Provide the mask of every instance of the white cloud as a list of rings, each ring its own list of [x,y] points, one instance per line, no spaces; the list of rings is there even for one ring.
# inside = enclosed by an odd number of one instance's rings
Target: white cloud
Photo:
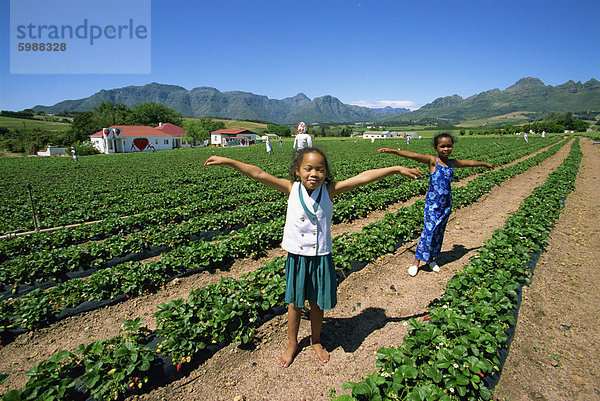
[[[411,101],[407,101],[399,100],[396,101],[392,100],[370,101],[365,101],[362,100],[358,101],[354,101],[349,104],[354,105],[372,108],[383,108],[389,106],[393,108],[407,108],[412,111],[420,108],[421,105]]]

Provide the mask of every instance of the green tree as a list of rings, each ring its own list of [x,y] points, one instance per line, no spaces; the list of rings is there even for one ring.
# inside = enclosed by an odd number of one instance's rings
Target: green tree
[[[348,126],[344,126],[341,131],[340,134],[340,136],[345,137],[350,137],[352,134],[352,129],[349,127]]]
[[[126,124],[130,111],[125,104],[115,104],[109,101],[110,102],[103,102],[98,106],[94,108],[94,117],[98,130],[102,128],[118,125]]]
[[[267,132],[281,137],[290,137],[291,135],[291,131],[290,127],[274,124],[268,124],[267,127]]]
[[[188,141],[199,140],[205,140],[210,138],[210,133],[216,130],[225,128],[224,122],[220,121],[214,121],[210,118],[200,118],[197,120],[185,120],[182,125],[183,129],[187,132],[183,139]]]
[[[90,135],[98,131],[104,127],[97,121],[96,116],[94,112],[88,111],[80,113],[74,117],[73,121],[70,127],[68,138],[71,143],[88,140]]]
[[[146,102],[133,107],[130,111],[128,119],[128,123],[132,125],[145,125],[156,126],[160,123],[170,123],[179,126],[182,124],[182,116],[173,109],[158,103],[150,102]]]

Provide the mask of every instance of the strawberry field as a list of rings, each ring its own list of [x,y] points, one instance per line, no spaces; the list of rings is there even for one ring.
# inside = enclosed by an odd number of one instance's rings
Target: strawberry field
[[[162,152],[82,157],[77,164],[69,158],[2,159],[2,233],[33,230],[32,206],[42,231],[0,240],[0,336],[3,353],[25,336],[34,336],[60,326],[63,321],[117,304],[130,305],[132,317],[123,323],[119,334],[57,351],[36,365],[26,366],[27,376],[0,370],[6,391],[2,400],[67,399],[117,399],[130,396],[143,397],[194,371],[214,353],[233,344],[252,348],[263,325],[285,312],[283,258],[268,259],[254,271],[191,290],[187,296],[156,303],[151,327],[134,313],[136,299],[164,291],[172,281],[210,271],[224,271],[240,260],[263,258],[281,243],[286,201],[280,194],[230,169],[206,168],[201,165],[213,152],[253,164],[284,178],[290,165],[291,150],[280,150],[269,156],[261,146],[234,149],[196,149]],[[466,208],[509,179],[524,173],[568,147],[568,156],[543,184],[532,192],[501,229],[488,239],[468,266],[448,282],[444,296],[430,303],[427,322],[411,319],[401,348],[381,348],[377,356],[377,370],[362,381],[350,380],[344,387],[352,392],[338,399],[489,399],[500,369],[522,285],[527,282],[530,256],[540,251],[572,188],[581,158],[578,141],[573,144],[560,137],[531,138],[528,144],[520,138],[459,138],[453,157],[481,160],[499,167],[483,174],[483,169],[457,169],[454,176],[467,184],[453,187],[454,209]],[[427,180],[408,181],[405,177],[394,176],[340,196],[334,207],[334,224],[349,224],[377,212],[382,216],[352,233],[343,232],[335,236],[333,256],[341,279],[357,275],[367,263],[395,252],[420,234]],[[409,146],[393,140],[382,143],[320,140],[315,143],[327,153],[336,179],[342,179],[366,169],[388,166],[395,163],[422,168],[421,164],[376,153],[379,146],[392,146],[430,154],[430,141],[414,141]],[[414,202],[391,212],[389,206],[416,198]]]

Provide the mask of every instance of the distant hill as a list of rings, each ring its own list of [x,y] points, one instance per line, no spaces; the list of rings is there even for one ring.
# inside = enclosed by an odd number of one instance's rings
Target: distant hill
[[[393,108],[390,106],[385,106],[387,107],[379,108],[373,108],[373,111],[378,114],[395,114],[406,113],[410,112],[410,109],[406,108]]]
[[[521,79],[513,85],[502,91],[498,89],[492,89],[464,99],[457,95],[439,98],[415,111],[386,118],[390,120],[415,120],[432,118],[448,120],[455,123],[484,118],[488,118],[515,112],[540,113],[555,112],[573,112],[600,111],[600,81],[592,79],[585,83],[570,81],[555,87],[545,84],[537,78],[528,77]]]
[[[146,102],[160,103],[175,110],[184,116],[195,117],[216,117],[239,120],[253,120],[266,121],[283,124],[293,124],[304,120],[311,123],[329,123],[371,121],[381,119],[381,113],[370,108],[344,104],[338,99],[329,95],[316,98],[312,100],[300,92],[296,96],[278,100],[247,92],[238,91],[222,92],[212,87],[200,87],[189,90],[179,86],[152,83],[142,86],[131,86],[109,90],[102,90],[87,98],[75,100],[67,100],[51,106],[38,105],[32,108],[37,112],[56,113],[64,111],[90,111],[104,102],[122,103],[130,107]]]

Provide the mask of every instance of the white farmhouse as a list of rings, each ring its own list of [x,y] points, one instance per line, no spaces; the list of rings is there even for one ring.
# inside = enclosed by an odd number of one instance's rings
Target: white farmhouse
[[[258,135],[257,134],[245,129],[219,129],[211,132],[211,145],[216,146],[230,147],[233,146],[248,146],[255,143]]]
[[[169,123],[161,123],[158,127],[142,126],[118,125],[111,126],[89,136],[94,147],[102,153],[124,153],[145,151],[164,150],[185,147],[197,146],[197,143],[188,143],[181,138],[185,135],[184,129]]]

